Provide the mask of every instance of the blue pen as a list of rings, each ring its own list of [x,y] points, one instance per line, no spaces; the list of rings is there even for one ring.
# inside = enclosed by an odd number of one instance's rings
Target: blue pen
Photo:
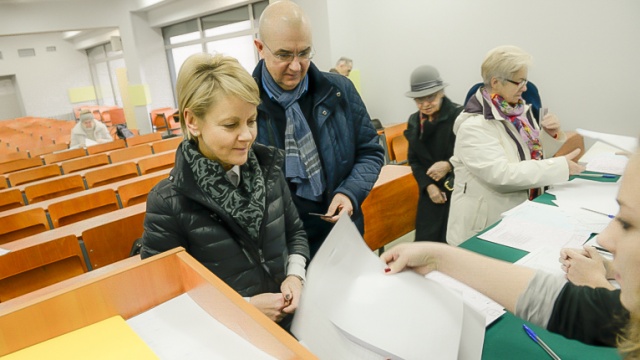
[[[616,178],[617,176],[618,175],[610,174],[577,174],[577,176],[583,177],[587,177],[604,178]]]
[[[611,219],[615,218],[615,216],[611,214],[608,214],[597,211],[583,207],[581,207],[581,209],[598,214],[605,216],[606,216]]]
[[[561,358],[550,349],[547,344],[540,339],[534,331],[530,329],[527,325],[523,324],[523,329],[532,340],[542,347],[543,351],[544,349],[550,357],[555,360],[561,360]]]

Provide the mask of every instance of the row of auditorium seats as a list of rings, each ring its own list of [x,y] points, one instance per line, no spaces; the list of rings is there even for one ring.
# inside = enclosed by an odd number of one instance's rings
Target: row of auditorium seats
[[[5,178],[4,182],[0,178],[0,189],[19,185],[44,179],[72,173],[87,169],[118,163],[170,150],[175,150],[182,139],[179,136],[158,141],[159,133],[151,133],[155,136],[142,135],[138,137],[149,142],[125,148],[125,141],[120,139],[107,143],[89,147],[86,150],[82,148],[68,150],[41,156],[41,158],[29,158],[11,161],[6,163],[0,163],[0,177]]]

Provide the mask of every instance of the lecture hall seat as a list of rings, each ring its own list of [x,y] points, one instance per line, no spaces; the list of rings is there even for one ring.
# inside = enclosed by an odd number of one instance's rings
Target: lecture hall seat
[[[151,143],[151,146],[154,154],[172,150],[176,150],[180,144],[183,140],[183,136],[176,136],[170,138]]]
[[[72,176],[67,176],[59,178],[54,178],[49,181],[39,183],[27,186],[24,189],[24,194],[29,204],[31,204],[61,196],[85,190],[85,185],[82,176],[77,174]]]
[[[0,303],[87,272],[87,269],[77,237],[73,235],[67,235],[57,238],[48,239],[40,242],[34,243],[28,239],[14,241],[6,246],[10,252],[0,257]]]
[[[12,187],[15,186],[28,183],[39,180],[55,177],[61,175],[61,171],[59,166],[54,164],[49,165],[44,165],[32,168],[11,173],[7,175],[7,178]]]
[[[408,160],[408,145],[409,147],[408,141],[404,135],[405,134],[400,134],[402,135],[397,136],[392,139],[392,149],[394,156],[395,160],[395,164],[401,165],[403,164],[407,164]]]
[[[86,150],[82,148],[75,148],[77,149],[72,149],[55,153],[43,155],[42,158],[45,164],[51,164],[60,162],[76,158],[83,157],[87,155]]]
[[[175,151],[169,151],[157,154],[138,160],[138,166],[140,174],[143,175],[153,172],[165,169],[172,168],[175,162]]]
[[[111,163],[116,163],[134,159],[140,157],[141,157],[153,154],[150,144],[141,144],[143,145],[132,146],[125,148],[112,151],[108,153]]]
[[[88,146],[86,149],[88,155],[92,155],[106,152],[119,149],[125,148],[126,146],[124,139],[115,139],[114,141]]]
[[[44,208],[34,208],[5,216],[0,213],[0,222],[2,225],[0,228],[0,244],[6,243],[28,236],[49,230],[50,229]]]
[[[84,178],[88,188],[92,188],[103,185],[113,183],[118,181],[136,177],[138,176],[138,168],[134,162],[124,162],[105,166],[88,171],[84,173]]]
[[[155,133],[151,133],[143,135],[134,136],[126,139],[127,145],[127,147],[131,147],[133,146],[151,142],[162,140],[162,135],[161,133],[153,132]]]
[[[163,179],[167,178],[168,174],[164,173],[158,175],[118,187],[117,191],[123,208],[144,202],[146,202],[147,196],[153,187]]]
[[[406,123],[401,123],[386,127],[384,130],[384,134],[386,139],[387,144],[388,156],[389,161],[393,163],[393,162],[397,161],[396,157],[394,152],[392,143],[394,138],[400,136],[404,137],[404,132],[406,129],[408,124]]]
[[[25,158],[27,159],[22,159],[8,162],[0,164],[0,174],[8,174],[12,172],[23,170],[36,167],[43,165],[41,158]]]
[[[29,154],[26,152],[17,152],[13,151],[5,154],[1,154],[0,157],[0,164],[4,164],[5,163],[29,158]]]
[[[82,232],[82,239],[86,248],[91,266],[94,270],[124,259],[128,257],[134,241],[142,236],[144,230],[143,226],[145,214],[144,210],[131,214],[97,226]],[[143,203],[141,206],[147,207]]]
[[[18,208],[25,205],[24,199],[22,193],[19,189],[15,188],[11,188],[0,191],[0,212],[4,211],[9,209]]]
[[[106,154],[102,153],[100,154],[90,155],[79,158],[64,161],[59,164],[64,174],[68,174],[79,171],[97,167],[110,164],[109,158]]]
[[[48,205],[48,210],[49,216],[54,228],[56,228],[112,211],[119,209],[119,207],[115,191],[112,189],[106,189],[97,192],[93,192],[57,202]]]
[[[30,157],[39,157],[39,156],[48,154],[60,151],[65,151],[68,147],[68,145],[64,143],[56,143],[58,144],[54,144],[41,147],[34,148],[29,150]]]

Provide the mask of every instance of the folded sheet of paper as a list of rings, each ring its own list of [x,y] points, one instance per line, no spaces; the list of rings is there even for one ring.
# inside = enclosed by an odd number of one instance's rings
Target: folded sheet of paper
[[[357,229],[348,217],[343,216],[336,224],[309,266],[305,285],[292,327],[292,333],[320,359],[480,359],[484,339],[485,317],[463,301],[462,297],[436,282],[425,278],[409,270],[391,276],[384,273],[385,264],[368,248]]]
[[[615,215],[618,211],[619,207],[616,199],[621,181],[609,183],[599,182],[583,179],[576,179],[560,184],[552,185],[547,192],[556,196],[556,198],[553,202],[560,207],[575,208],[583,208],[609,215]]]
[[[239,360],[250,359],[275,359],[251,343],[234,332],[204,311],[188,294],[184,293],[149,310],[127,320],[128,324],[161,359],[235,359]]]

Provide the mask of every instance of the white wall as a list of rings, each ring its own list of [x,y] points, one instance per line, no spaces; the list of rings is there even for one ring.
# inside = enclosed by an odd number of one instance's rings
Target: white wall
[[[640,0],[539,0],[534,2],[521,0],[420,0],[314,0],[314,8],[318,1],[327,3],[328,15],[306,10],[313,24],[329,20],[331,59],[345,55],[354,59],[355,67],[361,71],[362,95],[372,117],[378,117],[385,124],[404,122],[416,106],[403,95],[409,88],[409,77],[412,70],[423,63],[437,66],[445,81],[450,83],[446,93],[456,102],[462,102],[470,86],[480,80],[480,65],[487,51],[498,45],[511,44],[519,46],[533,55],[534,61],[528,77],[539,87],[544,104],[558,115],[565,128],[573,130],[577,127],[636,136],[640,131],[634,107],[640,75]],[[303,8],[313,10],[306,0],[298,0]]]
[[[63,40],[58,32],[41,34],[0,37],[0,49],[3,54],[3,60],[0,60],[0,76],[9,75],[15,75],[18,86],[24,106],[25,115],[66,119],[70,119],[73,105],[69,101],[67,89],[77,87],[92,86],[91,76],[88,61],[85,53],[74,48],[73,44]],[[18,57],[18,49],[35,48],[35,57]],[[56,46],[56,52],[47,52],[46,48],[50,46]]]

